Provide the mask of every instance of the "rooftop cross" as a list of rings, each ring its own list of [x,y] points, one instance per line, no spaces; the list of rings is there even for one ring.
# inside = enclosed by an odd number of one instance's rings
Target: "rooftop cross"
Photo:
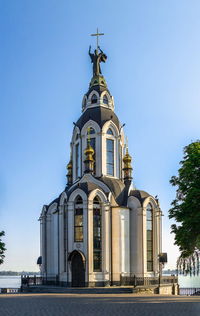
[[[99,33],[98,31],[98,27],[97,29],[97,33],[93,34],[90,35],[92,36],[96,36],[97,42],[97,53],[98,55],[99,41],[99,36],[104,35],[104,33]]]
[[[127,135],[125,141],[126,153],[128,152],[128,139]]]
[[[87,131],[88,139],[87,141],[90,146],[90,141],[91,139],[90,134],[91,136],[90,131],[91,133],[91,127],[88,127]]]

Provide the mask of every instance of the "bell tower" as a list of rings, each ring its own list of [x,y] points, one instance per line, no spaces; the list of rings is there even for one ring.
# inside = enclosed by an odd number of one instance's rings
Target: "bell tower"
[[[107,177],[121,180],[123,182],[125,178],[127,183],[127,176],[124,175],[127,171],[124,155],[125,155],[124,148],[124,136],[123,127],[125,124],[122,125],[114,111],[114,99],[109,90],[101,69],[101,64],[106,62],[107,56],[100,47],[98,41],[98,37],[105,34],[99,33],[97,28],[97,33],[91,35],[97,37],[97,46],[93,53],[90,45],[88,53],[92,64],[92,77],[90,81],[88,91],[84,94],[82,104],[82,114],[76,123],[74,123],[74,127],[71,144],[71,158],[67,168],[68,168],[68,185],[70,186],[79,180],[85,173],[90,172],[95,178]],[[129,177],[129,185],[131,185],[131,177]],[[131,161],[129,161],[129,170],[130,166]]]

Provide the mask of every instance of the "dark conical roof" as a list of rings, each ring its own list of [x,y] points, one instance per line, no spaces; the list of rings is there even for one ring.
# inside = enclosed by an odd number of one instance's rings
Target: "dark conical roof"
[[[86,122],[90,120],[90,119],[94,121],[102,128],[105,123],[109,120],[113,121],[113,122],[118,128],[119,129],[120,128],[120,124],[117,115],[111,109],[99,106],[100,107],[89,108],[84,112],[83,113],[76,123],[76,126],[78,126],[80,130],[82,129]]]

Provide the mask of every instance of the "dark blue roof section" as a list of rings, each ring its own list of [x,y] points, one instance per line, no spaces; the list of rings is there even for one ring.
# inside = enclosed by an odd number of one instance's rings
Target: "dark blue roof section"
[[[137,198],[138,198],[138,199],[142,204],[146,198],[152,195],[150,195],[150,194],[144,191],[138,190],[131,190],[130,194],[129,195],[129,196],[133,196]]]
[[[120,123],[117,116],[116,115],[111,109],[102,107],[100,106],[96,106],[98,107],[90,108],[89,108],[84,112],[76,123],[76,124],[79,128],[81,130],[87,121],[92,120],[94,121],[102,128],[105,123],[110,120],[118,127],[119,130],[120,126]]]
[[[93,87],[89,88],[88,92],[86,94],[87,98],[88,97],[90,93],[94,90],[100,95],[103,93],[101,92],[107,91],[110,96],[111,96],[111,93],[110,92],[105,86],[101,85],[97,85],[95,86],[91,86]]]
[[[129,187],[126,187],[123,182],[119,179],[116,179],[104,176],[97,179],[104,183],[110,190],[119,206],[127,206],[128,191]],[[78,188],[79,188],[84,191],[88,196],[91,191],[92,191],[98,188],[99,189],[103,191],[102,187],[98,186],[98,185],[91,182],[84,182],[80,183],[80,182],[66,190],[67,196],[68,196],[74,191]],[[108,196],[108,193],[104,192],[107,196]]]
[[[79,189],[83,190],[86,194],[87,195],[92,191],[98,188],[102,190],[102,188],[101,188],[97,185],[93,183],[89,182],[81,182],[83,183],[78,182],[77,184],[70,188],[66,191],[68,198],[70,194],[74,191],[79,188]]]
[[[127,204],[126,189],[125,185],[124,184],[120,179],[116,179],[104,176],[98,179],[100,180],[108,186],[114,197],[116,201],[119,206],[123,206]]]

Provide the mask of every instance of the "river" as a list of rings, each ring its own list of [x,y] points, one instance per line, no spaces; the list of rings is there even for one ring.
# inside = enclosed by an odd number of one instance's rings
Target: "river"
[[[21,285],[21,276],[10,276],[4,275],[6,276],[0,275],[0,288],[19,288]]]

